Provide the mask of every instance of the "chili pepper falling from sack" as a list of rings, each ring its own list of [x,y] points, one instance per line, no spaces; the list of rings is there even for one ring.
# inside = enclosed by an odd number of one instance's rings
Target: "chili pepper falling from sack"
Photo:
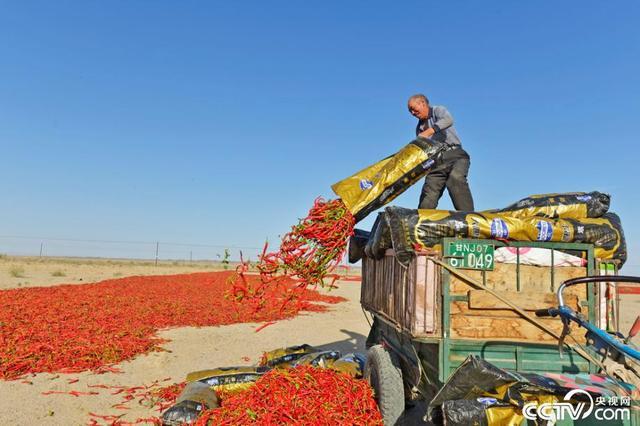
[[[292,227],[291,231],[283,236],[278,252],[266,253],[266,244],[259,266],[264,283],[268,282],[278,272],[300,281],[303,286],[323,284],[323,279],[338,266],[345,253],[348,239],[354,233],[355,219],[340,199],[328,200],[317,198],[307,216],[300,220],[299,224]]]

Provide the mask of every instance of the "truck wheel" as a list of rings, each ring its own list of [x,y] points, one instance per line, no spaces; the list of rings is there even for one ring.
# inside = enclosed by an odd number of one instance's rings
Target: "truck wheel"
[[[395,425],[402,414],[405,407],[404,389],[401,370],[396,356],[386,349],[381,345],[374,345],[367,351],[367,359],[364,371],[364,377],[368,380],[374,391],[376,401],[383,418],[384,424],[388,426]]]

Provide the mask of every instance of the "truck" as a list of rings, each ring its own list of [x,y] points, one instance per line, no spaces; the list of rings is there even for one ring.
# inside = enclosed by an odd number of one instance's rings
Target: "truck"
[[[396,260],[392,248],[380,259],[364,257],[362,261],[361,305],[371,316],[372,322],[367,341],[368,352],[365,374],[372,386],[386,425],[402,421],[404,409],[420,402],[429,403],[445,386],[454,373],[471,357],[508,372],[562,377],[566,375],[597,375],[602,372],[604,358],[624,364],[639,352],[618,331],[620,310],[616,293],[617,263],[595,259],[593,245],[580,243],[530,242],[444,238],[440,244],[441,250],[417,252],[407,267]],[[635,405],[629,408],[629,414],[604,423],[614,425],[640,425],[640,409]],[[595,419],[570,419],[561,419],[557,424],[603,424]],[[563,306],[577,318],[571,321],[557,311],[559,293]],[[621,343],[632,352],[609,350],[607,345]],[[543,255],[540,259],[531,261],[529,254],[533,251]],[[627,377],[622,373],[612,379],[621,383]],[[634,326],[636,334],[640,329],[640,316]],[[506,251],[512,256],[496,256]],[[585,335],[585,325],[593,330]],[[573,262],[565,262],[568,253]],[[626,277],[627,282],[640,280]]]

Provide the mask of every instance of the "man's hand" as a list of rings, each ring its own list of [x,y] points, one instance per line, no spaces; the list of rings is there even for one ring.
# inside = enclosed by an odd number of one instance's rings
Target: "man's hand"
[[[424,131],[420,133],[419,134],[418,136],[425,138],[430,138],[435,132],[436,131],[432,128],[429,128]]]

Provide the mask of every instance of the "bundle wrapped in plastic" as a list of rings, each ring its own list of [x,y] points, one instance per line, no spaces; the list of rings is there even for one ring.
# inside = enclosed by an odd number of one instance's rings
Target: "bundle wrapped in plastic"
[[[443,402],[441,409],[442,424],[449,426],[465,426],[469,425],[486,426],[515,425],[523,424],[524,416],[520,414],[516,407],[510,404],[502,402],[492,397],[479,397],[475,399],[448,400]]]
[[[164,412],[161,417],[163,425],[170,426],[178,426],[194,423],[203,411],[219,407],[220,403],[217,393],[206,383],[196,381],[187,384],[176,400],[176,403]]]
[[[196,421],[203,411],[219,407],[220,403],[218,392],[222,391],[229,395],[249,388],[261,377],[272,368],[264,366],[256,367],[242,366],[240,367],[226,367],[192,372],[187,375],[186,380],[187,384],[176,400],[175,404],[167,409],[161,416],[163,425],[172,426],[191,424]]]
[[[238,367],[223,367],[207,370],[193,372],[188,374],[186,378],[186,382],[200,382],[205,384],[215,391],[219,391],[223,390],[227,393],[232,393],[246,389],[271,369],[270,367],[262,366],[255,367],[253,366],[242,366]]]
[[[264,353],[258,365],[267,367],[283,369],[294,368],[303,365],[309,365],[322,368],[328,368],[346,373],[357,378],[362,377],[362,373],[366,359],[364,355],[359,353],[349,353],[341,356],[341,352],[332,350],[324,350],[305,344],[275,349]]]
[[[342,356],[339,351],[321,351],[308,354],[298,359],[292,367],[293,368],[305,365],[321,368],[326,368],[344,373],[356,378],[361,378],[363,373],[364,365],[366,361],[366,357],[360,353],[349,353]]]
[[[593,402],[594,398],[633,395],[637,390],[631,385],[615,380],[608,376],[584,373],[572,374],[555,374],[518,373],[504,370],[481,358],[470,355],[456,370],[430,402],[427,411],[427,417],[436,424],[455,425],[519,425],[525,420],[523,410],[528,405],[536,406],[560,401],[576,405],[576,413],[588,408],[582,402]],[[567,393],[574,390],[572,398],[567,400]],[[583,392],[574,392],[578,388]]]
[[[350,263],[354,263],[360,260],[365,254],[365,248],[369,240],[370,232],[359,229],[354,229],[354,234],[350,237],[348,245],[348,260]]]
[[[518,218],[507,214],[429,210],[417,210],[394,207],[387,207],[382,219],[377,222],[365,251],[369,257],[379,258],[384,255],[384,249],[393,248],[399,261],[403,263],[408,263],[416,248],[437,248],[442,238],[449,237],[499,239],[509,239],[519,241],[542,241],[586,243],[593,244],[595,248],[595,256],[600,259],[610,259],[619,261],[622,266],[627,256],[625,239],[619,217],[613,213],[606,213],[602,218],[568,219],[552,219],[537,217]],[[390,235],[391,245],[387,244]]]
[[[276,349],[263,353],[261,360],[259,365],[274,368],[289,368],[295,364],[297,360],[298,360],[306,355],[320,351],[319,350],[307,344],[299,345]]]
[[[322,368],[327,368],[333,364],[337,360],[341,357],[341,353],[337,351],[320,351],[316,352],[307,354],[300,358],[295,362],[293,366],[294,368],[299,366],[306,365]]]
[[[373,226],[367,243],[364,249],[364,254],[368,257],[379,259],[383,257],[387,248],[392,248],[393,244],[391,236],[391,230],[388,225],[386,212],[383,212],[378,214]]]
[[[587,265],[587,260],[581,257],[566,253],[544,248],[530,247],[509,247],[500,247],[495,250],[494,257],[494,261],[498,263],[507,263],[514,264],[519,263],[523,265],[550,266],[562,267],[564,266],[583,267]]]
[[[495,213],[508,214],[513,217],[523,218],[528,217],[571,218],[577,219],[590,218],[597,218],[602,216],[608,212],[610,203],[610,195],[596,191],[587,193],[583,192],[546,194],[538,195],[532,195],[516,202],[503,209],[486,211],[486,213]]]
[[[329,368],[333,370],[339,371],[347,374],[358,379],[363,377],[364,366],[366,362],[366,358],[364,354],[360,353],[349,353],[344,355],[332,363]]]
[[[428,139],[418,138],[405,146],[395,154],[380,161],[333,185],[332,189],[342,200],[358,222],[373,211],[383,206],[398,196],[426,174],[433,166],[439,153],[444,149],[444,145]]]

